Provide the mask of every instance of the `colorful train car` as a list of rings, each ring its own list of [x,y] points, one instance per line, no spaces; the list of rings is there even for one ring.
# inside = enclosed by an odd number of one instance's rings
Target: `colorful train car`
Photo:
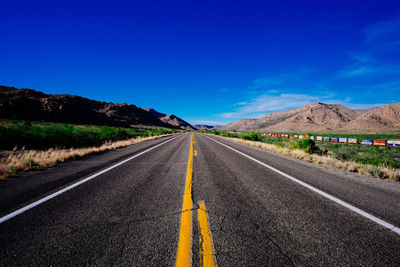
[[[385,147],[386,145],[386,140],[374,140],[373,144],[374,146],[378,146]]]
[[[338,143],[339,142],[339,138],[337,137],[331,137],[330,140],[330,142],[334,143]]]
[[[358,144],[358,139],[354,138],[349,138],[348,141],[349,144]]]
[[[387,142],[387,146],[392,147],[400,147],[400,140],[388,140]]]
[[[371,139],[362,139],[362,140],[361,144],[365,145],[369,145],[369,146],[373,145],[373,140]]]
[[[400,140],[382,140],[364,139],[360,140],[356,138],[337,137],[317,136],[310,136],[302,134],[293,134],[275,133],[271,133],[259,132],[258,135],[265,137],[291,138],[298,139],[306,139],[308,138],[312,140],[319,141],[344,144],[360,144],[369,146],[390,147],[400,147]],[[241,135],[248,134],[245,131],[235,132],[230,131],[229,133],[233,133]]]

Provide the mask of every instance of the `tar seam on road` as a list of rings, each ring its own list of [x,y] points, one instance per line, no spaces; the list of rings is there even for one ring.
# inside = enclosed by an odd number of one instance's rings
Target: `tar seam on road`
[[[207,267],[213,267],[217,266],[216,261],[211,233],[208,220],[206,207],[204,201],[199,201],[198,206],[199,206],[198,211],[199,235],[200,247],[200,266]]]
[[[160,146],[177,138],[178,136],[175,137],[170,139],[141,152],[105,169],[80,181],[60,190],[43,198],[28,205],[15,211],[4,216],[0,218],[0,224],[29,210],[43,203],[76,187],[93,179],[98,176],[107,172],[133,159],[154,149]]]
[[[279,170],[250,156],[231,147],[212,138],[205,136],[209,139],[222,145],[244,156],[277,173],[307,188],[316,193],[321,195],[326,198],[346,208],[351,210],[356,213],[384,227],[391,230],[400,236],[400,228],[397,227],[381,219],[358,208],[339,199],[329,194],[310,185],[298,179]]]
[[[180,226],[179,239],[175,266],[179,267],[184,266],[191,266],[192,262],[192,205],[192,184],[193,162],[193,135],[192,133],[190,143],[190,149],[188,161],[187,178],[186,176],[185,190],[183,200],[181,219]]]

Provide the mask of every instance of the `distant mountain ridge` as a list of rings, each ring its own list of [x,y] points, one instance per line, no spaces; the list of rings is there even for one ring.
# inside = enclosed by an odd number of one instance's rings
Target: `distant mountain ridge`
[[[215,128],[215,126],[209,125],[194,125],[195,128],[199,130],[204,130],[211,129]]]
[[[163,122],[178,127],[182,129],[191,130],[195,130],[196,128],[187,122],[179,118],[172,114],[166,115],[168,114],[161,113],[151,108],[147,108],[143,110],[145,110],[149,112],[159,119]]]
[[[180,129],[185,128],[188,123],[174,116],[180,123],[176,123],[172,124],[161,120],[152,113],[138,107],[132,104],[117,104],[94,100],[74,95],[61,95],[47,94],[31,89],[19,89],[12,87],[0,86],[0,118],[9,119],[32,120],[58,122],[81,124],[104,125],[124,127],[137,126],[153,126]]]
[[[225,125],[222,129],[233,130],[253,131],[292,132],[304,132],[308,131],[317,132],[356,132],[361,131],[363,132],[378,133],[390,131],[400,131],[400,102],[375,108],[362,110],[354,110],[343,106],[339,104],[333,104],[315,103],[306,105],[301,108],[265,114],[261,119],[244,119]]]

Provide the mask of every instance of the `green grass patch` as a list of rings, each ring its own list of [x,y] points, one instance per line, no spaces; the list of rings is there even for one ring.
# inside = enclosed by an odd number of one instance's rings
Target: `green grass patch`
[[[386,166],[396,168],[400,168],[400,149],[398,148],[385,147],[365,146],[361,145],[341,144],[321,143],[316,144],[319,148],[324,153],[328,154],[337,159],[349,161],[354,161],[358,163],[364,164],[368,164],[378,166]]]
[[[15,148],[36,149],[59,148],[76,148],[101,145],[106,142],[122,140],[138,137],[143,137],[174,133],[178,131],[163,128],[155,129],[126,128],[106,126],[78,125],[62,123],[40,122],[34,122],[15,120],[0,120],[0,149],[11,150]]]

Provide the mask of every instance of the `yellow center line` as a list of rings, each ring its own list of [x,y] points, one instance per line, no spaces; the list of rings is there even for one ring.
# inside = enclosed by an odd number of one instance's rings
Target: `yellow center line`
[[[198,206],[199,204],[198,215],[199,230],[200,250],[200,266],[207,267],[212,267],[216,266],[216,261],[210,229],[208,220],[207,215],[206,207],[204,201],[199,201]]]
[[[181,221],[177,254],[175,266],[191,266],[192,262],[192,253],[191,249],[192,241],[192,184],[193,162],[193,133],[191,139],[187,173],[183,203],[182,208]]]

